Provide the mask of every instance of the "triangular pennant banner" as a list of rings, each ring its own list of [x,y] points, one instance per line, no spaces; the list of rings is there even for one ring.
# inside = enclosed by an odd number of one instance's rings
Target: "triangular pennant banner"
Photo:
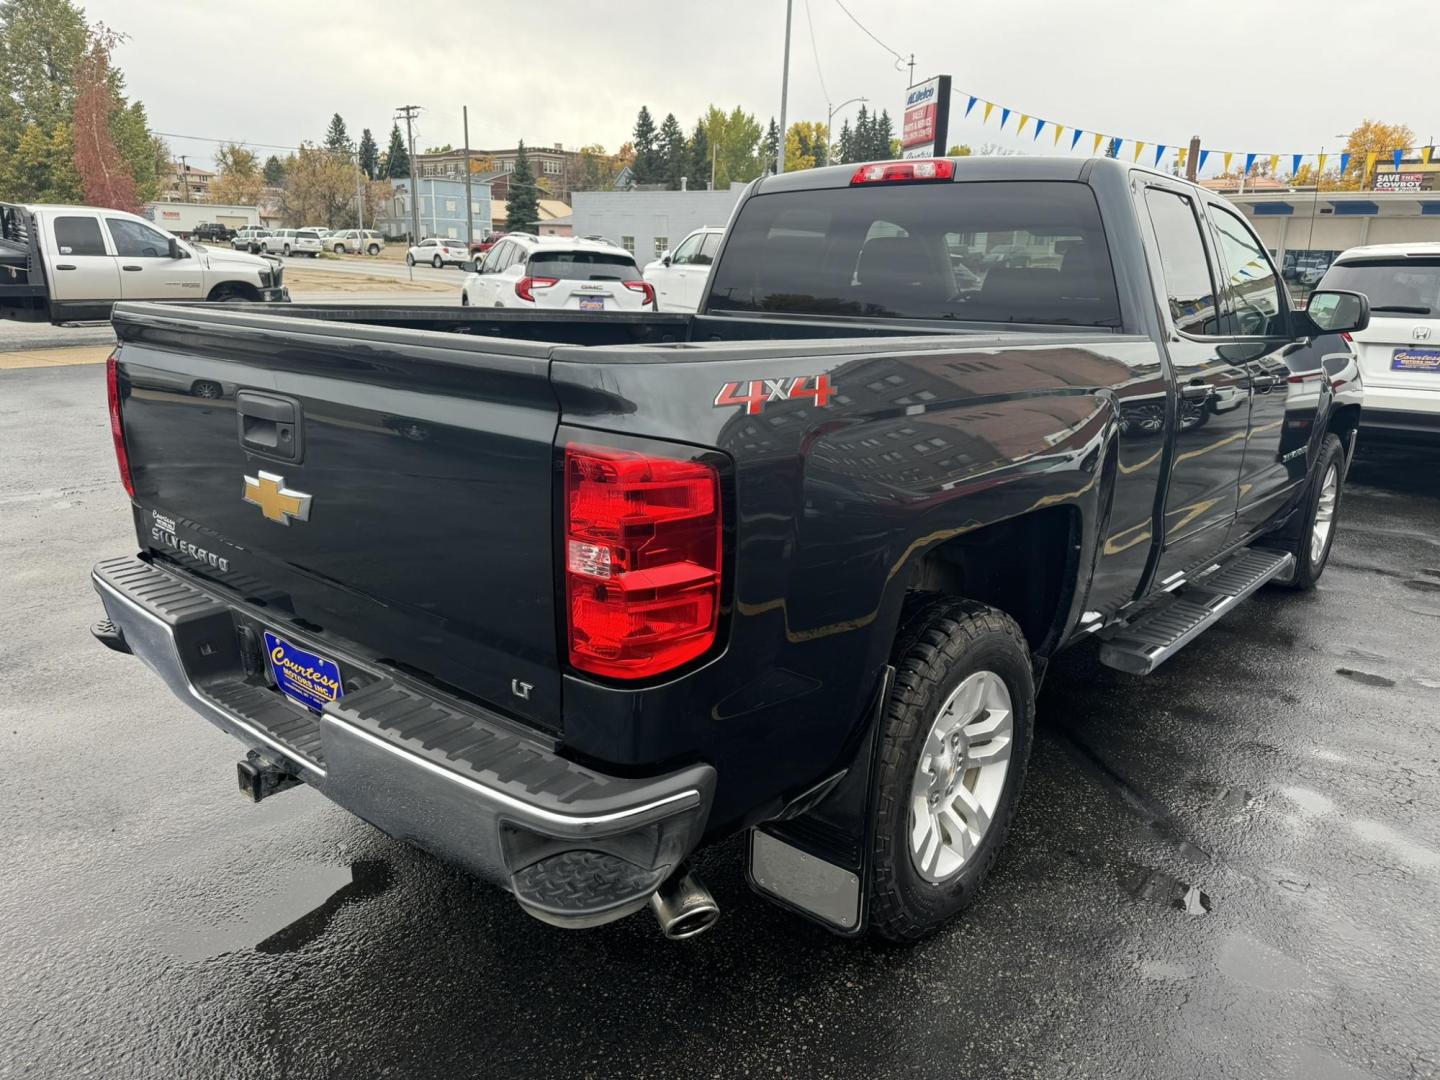
[[[1111,143],[1111,147],[1110,149],[1116,159],[1118,159],[1120,150],[1123,144],[1124,140],[1118,137],[1113,137]]]
[[[1428,145],[1422,149],[1422,161],[1424,165],[1430,165],[1434,146]]]
[[[1058,147],[1059,140],[1065,129],[1063,125],[1056,124],[1054,127],[1054,132],[1052,141],[1052,145]],[[1428,162],[1428,150],[1427,152],[1427,164]]]
[[[1163,144],[1161,144],[1156,147],[1154,158],[1154,165],[1158,167],[1162,158],[1165,154],[1167,147]]]
[[[1000,128],[1002,131],[1011,114],[1011,110],[1008,108],[1002,108],[1002,111],[1000,124]]]
[[[1142,141],[1137,141],[1132,160],[1138,163],[1139,156],[1143,151],[1146,144]]]
[[[1181,147],[1177,149],[1177,165],[1183,170],[1186,164],[1189,149],[1185,147]]]
[[[1033,139],[1037,140],[1046,125],[1046,121],[1042,120],[1038,120]]]
[[[1030,118],[1027,114],[1021,114],[1021,116],[1016,134],[1022,134],[1029,122]]]
[[[1378,152],[1372,151],[1366,154],[1364,173],[1362,180],[1369,178],[1378,157]]]
[[[1270,158],[1269,167],[1269,171],[1272,177],[1278,172],[1279,154],[1272,154]]]
[[[974,107],[978,99],[977,96],[971,96],[968,98],[968,102],[965,111],[964,115],[967,119]]]
[[[1318,174],[1323,172],[1328,155],[1320,154],[1317,158],[1317,166],[1316,170]],[[1348,159],[1350,155],[1344,153],[1341,157],[1341,172],[1343,173],[1345,167],[1348,163]]]
[[[1404,149],[1395,149],[1393,153],[1393,158],[1394,168],[1397,173],[1400,171],[1401,166],[1405,152]]]
[[[983,111],[982,124],[987,123],[994,108],[994,102],[985,101],[985,106]]]
[[[1223,157],[1223,170],[1225,174],[1229,173],[1233,156],[1233,152],[1224,152]]]
[[[1071,144],[1071,150],[1073,151],[1076,147],[1080,138],[1084,130],[1076,128],[1073,132]]]
[[[1253,153],[1246,154],[1244,174],[1248,176],[1252,170],[1257,154]]]
[[[1098,152],[1099,147],[1101,142],[1104,137],[1103,135],[1097,132],[1094,136],[1093,140],[1092,153]]]
[[[1197,164],[1197,174],[1204,169],[1207,159],[1211,152],[1210,150],[1201,148]]]
[[[1292,157],[1292,175],[1299,173],[1303,156],[1302,154],[1294,154]]]

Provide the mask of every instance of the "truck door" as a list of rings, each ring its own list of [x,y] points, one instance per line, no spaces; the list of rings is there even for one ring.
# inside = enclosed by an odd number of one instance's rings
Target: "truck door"
[[[127,217],[107,216],[105,220],[117,258],[122,298],[127,300],[203,298],[203,269],[199,260],[182,248],[179,258],[170,258],[170,237],[145,223]]]
[[[1307,462],[1305,453],[1289,455],[1290,449],[1306,447],[1320,392],[1319,381],[1290,383],[1288,357],[1302,347],[1292,336],[1290,315],[1273,264],[1247,224],[1234,212],[1213,202],[1206,203],[1215,238],[1224,297],[1222,319],[1233,343],[1226,347],[1249,374],[1250,422],[1238,495],[1237,519],[1231,537],[1233,542],[1263,527],[1289,504],[1287,499],[1306,478]],[[1286,414],[1293,393],[1297,410],[1293,417]]]
[[[1250,371],[1228,349],[1219,311],[1217,277],[1199,210],[1187,190],[1154,183],[1144,188],[1140,203],[1141,219],[1149,221],[1158,278],[1156,287],[1167,302],[1168,352],[1177,387],[1170,420],[1173,444],[1162,526],[1162,551],[1155,581],[1160,587],[1217,554],[1227,542],[1237,510],[1240,478],[1249,424]]]
[[[49,248],[47,261],[50,272],[52,302],[66,306],[57,314],[67,314],[71,318],[102,318],[107,316],[109,305],[121,297],[117,259],[107,250],[98,215],[77,212],[51,216],[45,232]]]

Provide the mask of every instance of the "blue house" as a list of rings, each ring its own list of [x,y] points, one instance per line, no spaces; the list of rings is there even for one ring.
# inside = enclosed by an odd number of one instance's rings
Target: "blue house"
[[[466,225],[465,184],[463,180],[423,177],[418,180],[418,192],[409,177],[391,179],[392,195],[376,219],[374,227],[388,237],[406,237],[412,232],[411,199],[418,198],[420,238],[433,236],[452,239],[465,239]],[[471,201],[472,240],[482,240],[491,229],[491,191],[489,183],[471,181]]]

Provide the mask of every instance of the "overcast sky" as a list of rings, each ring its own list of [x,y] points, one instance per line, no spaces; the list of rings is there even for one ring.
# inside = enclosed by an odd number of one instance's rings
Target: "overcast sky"
[[[461,142],[461,105],[469,105],[472,147],[601,143],[611,152],[628,139],[638,107],[646,103],[658,121],[673,110],[688,133],[706,105],[741,106],[764,122],[779,112],[785,0],[405,0],[244,0],[89,0],[86,14],[130,36],[116,54],[132,95],[144,100],[154,129],[169,134],[174,151],[207,161],[214,143],[176,138],[175,134],[244,141],[259,150],[322,138],[332,112],[343,115],[354,138],[367,125],[384,148],[396,105],[422,105],[417,147]],[[1315,152],[1367,117],[1409,124],[1420,140],[1440,133],[1440,91],[1412,43],[1440,41],[1440,0],[1255,0],[1211,4],[1168,0],[967,0],[840,0],[886,47],[916,60],[916,78],[948,72],[957,88],[1065,126],[1173,145],[1199,133],[1210,147],[1245,152]],[[794,0],[789,118],[824,120],[827,104],[860,95],[899,118],[908,72],[846,16],[836,0],[807,0]],[[978,107],[968,121],[952,121],[951,140],[1037,151],[1051,138],[997,131],[999,110],[983,128]]]

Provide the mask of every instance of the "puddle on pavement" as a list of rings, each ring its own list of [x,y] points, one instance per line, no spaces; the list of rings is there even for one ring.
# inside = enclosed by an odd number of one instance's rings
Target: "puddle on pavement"
[[[263,897],[244,911],[216,926],[182,926],[171,930],[161,947],[183,961],[193,962],[251,948],[269,955],[294,951],[318,939],[343,906],[381,894],[390,885],[389,865],[379,860],[361,860],[350,866],[297,867],[291,880],[283,887]]]
[[[1236,935],[1226,940],[1219,953],[1217,965],[1222,974],[1233,980],[1260,990],[1275,991],[1304,990],[1315,982],[1303,965],[1271,946],[1248,936]]]
[[[1212,909],[1212,899],[1196,886],[1185,882],[1163,871],[1143,866],[1131,866],[1121,876],[1121,883],[1126,892],[1136,899],[1161,903],[1192,915],[1207,915]]]
[[[1332,812],[1335,807],[1333,800],[1321,794],[1310,789],[1298,787],[1282,787],[1280,792],[1295,804],[1305,816],[1319,816]]]
[[[1342,667],[1336,669],[1336,673],[1359,684],[1380,687],[1393,687],[1395,684],[1393,680],[1383,676],[1353,669]]]

